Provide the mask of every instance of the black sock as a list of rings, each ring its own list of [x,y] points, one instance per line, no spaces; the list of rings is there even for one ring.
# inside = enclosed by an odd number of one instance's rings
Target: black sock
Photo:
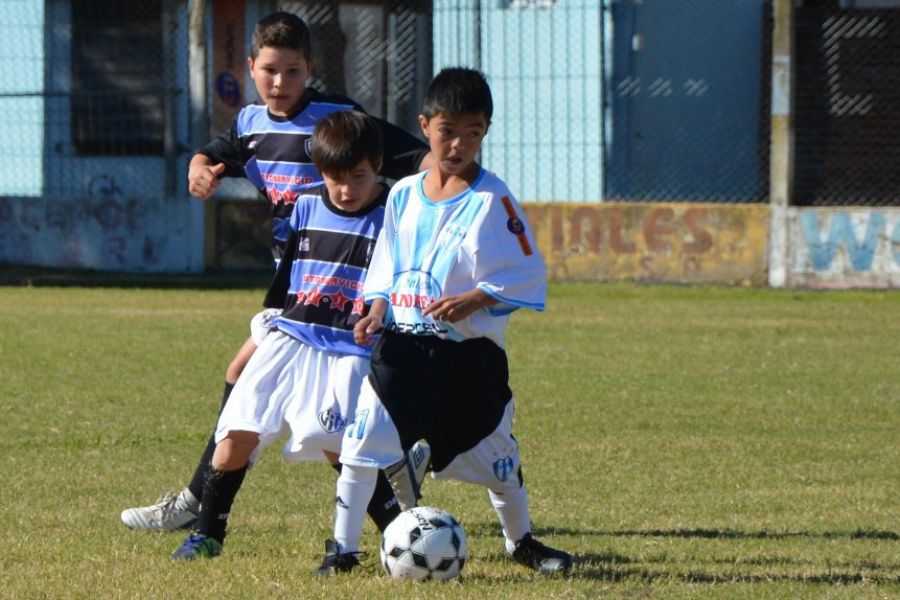
[[[367,513],[382,534],[386,528],[401,512],[397,498],[386,476],[382,470],[379,470],[373,495],[367,508]],[[341,472],[342,464],[332,465],[339,474]]]
[[[213,454],[216,446],[215,437],[215,429],[216,425],[214,425],[213,433],[210,437],[190,482],[188,488],[195,498],[200,499],[202,495],[204,483],[208,475]],[[219,412],[221,414],[235,384],[226,381],[223,393],[222,403]]]
[[[223,543],[225,536],[228,516],[234,501],[235,497],[241,486],[247,471],[247,465],[240,469],[233,471],[220,471],[210,468],[208,476],[204,485],[201,503],[202,507],[197,528],[199,532]]]

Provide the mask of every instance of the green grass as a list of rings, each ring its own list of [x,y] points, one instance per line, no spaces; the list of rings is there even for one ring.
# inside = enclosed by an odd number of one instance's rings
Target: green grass
[[[167,557],[184,535],[129,532],[119,522],[119,511],[186,484],[216,414],[226,365],[242,340],[262,290],[0,288],[0,598],[165,598],[596,598],[900,598],[900,294],[893,292],[793,292],[728,288],[569,284],[552,286],[546,314],[517,313],[509,330],[512,385],[517,397],[516,433],[521,445],[536,532],[543,540],[576,553],[578,562],[571,577],[546,580],[505,559],[498,527],[483,489],[454,483],[426,482],[426,501],[456,514],[469,534],[471,557],[461,583],[412,585],[390,580],[379,570],[376,531],[367,523],[363,542],[371,555],[361,572],[323,582],[311,577],[331,528],[334,475],[324,464],[285,465],[275,447],[249,476],[231,517],[231,531],[223,557],[193,564],[172,564]]]

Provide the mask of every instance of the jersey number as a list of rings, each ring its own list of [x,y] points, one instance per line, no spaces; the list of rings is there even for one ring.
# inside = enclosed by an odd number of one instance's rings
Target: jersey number
[[[354,437],[354,431],[356,439],[362,439],[366,424],[369,412],[370,410],[366,409],[357,412],[352,423],[349,424],[347,428],[347,437],[350,438]]]

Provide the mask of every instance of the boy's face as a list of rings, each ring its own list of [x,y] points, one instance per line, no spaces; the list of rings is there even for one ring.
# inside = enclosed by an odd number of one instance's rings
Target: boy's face
[[[377,184],[376,177],[377,170],[368,159],[364,159],[348,172],[340,173],[322,173],[323,178],[331,203],[338,208],[346,212],[352,213],[360,211],[368,206],[378,197],[380,190]]]
[[[487,133],[489,125],[483,113],[467,114],[451,114],[441,112],[429,118],[419,114],[419,120],[423,133],[428,140],[432,156],[441,172],[450,175],[465,175],[474,164],[484,138]]]
[[[288,116],[296,109],[304,92],[311,68],[310,63],[301,52],[291,49],[265,46],[260,48],[256,58],[249,58],[250,74],[259,95],[274,116]]]

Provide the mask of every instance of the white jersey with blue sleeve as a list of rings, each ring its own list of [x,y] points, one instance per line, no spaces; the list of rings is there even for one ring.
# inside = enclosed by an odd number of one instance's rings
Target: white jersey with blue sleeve
[[[365,301],[383,298],[391,306],[384,321],[387,329],[418,335],[434,335],[456,341],[485,336],[504,348],[504,334],[509,314],[520,307],[543,310],[547,287],[546,270],[523,211],[503,181],[483,168],[470,188],[454,198],[436,202],[428,199],[423,190],[424,173],[405,178],[395,185],[388,198],[384,225],[378,239],[364,286]],[[422,310],[439,298],[467,292],[477,287],[498,301],[496,305],[483,309],[456,323],[442,322],[422,315]]]

